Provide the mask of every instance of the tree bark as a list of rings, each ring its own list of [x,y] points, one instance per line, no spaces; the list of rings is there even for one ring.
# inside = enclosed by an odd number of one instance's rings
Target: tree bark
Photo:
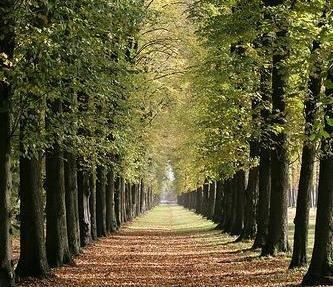
[[[107,232],[110,233],[117,231],[117,223],[115,209],[115,183],[114,174],[112,169],[111,167],[107,174],[107,179],[108,183],[106,189],[106,220]]]
[[[256,222],[256,207],[257,197],[259,178],[259,167],[251,167],[249,174],[248,184],[245,195],[246,197],[245,206],[244,227],[241,234],[237,240],[237,241],[253,239],[255,238],[256,234],[257,227]],[[256,147],[251,147],[254,149]]]
[[[241,170],[236,173],[233,180],[233,202],[232,221],[231,232],[230,230],[231,235],[240,235],[241,232],[243,227],[244,219],[244,208],[245,186],[245,172]]]
[[[270,205],[271,183],[271,164],[270,141],[270,133],[269,129],[271,112],[270,108],[271,100],[271,94],[272,72],[271,68],[262,67],[260,70],[260,94],[261,98],[260,103],[261,106],[260,111],[261,122],[260,131],[260,140],[259,169],[259,189],[257,211],[257,232],[252,249],[262,248],[266,244],[268,231],[268,224]],[[270,46],[271,41],[268,35],[264,35],[262,38],[263,46],[266,47]]]
[[[46,249],[48,262],[50,267],[58,267],[70,262],[71,258],[68,245],[67,224],[66,213],[65,190],[64,162],[63,159],[64,155],[61,147],[56,143],[53,148],[47,151],[46,160],[46,218],[47,222],[46,229]]]
[[[95,168],[93,168],[89,178],[89,188],[90,192],[89,203],[90,214],[91,232],[91,237],[93,241],[97,240],[97,227],[96,208],[96,172]]]
[[[92,240],[91,231],[90,208],[89,204],[90,192],[90,185],[89,181],[90,175],[88,171],[83,168],[85,167],[79,166],[78,173],[78,191],[79,213],[80,235],[81,248],[89,244]]]
[[[201,214],[202,214],[202,208],[203,194],[203,190],[202,186],[201,186],[197,188],[196,193],[196,209],[195,207],[196,213]]]
[[[12,93],[10,84],[8,82],[0,80],[0,216],[1,220],[0,229],[0,286],[15,286],[13,269],[11,263],[11,239],[10,235],[11,221],[10,217],[11,173],[11,165],[10,161],[11,153],[11,119],[10,111],[11,93]],[[3,53],[8,56],[9,60],[13,59],[13,55],[15,44],[15,20],[12,14],[16,2],[12,0],[0,1],[0,54]],[[7,65],[0,60],[0,71],[5,73],[8,69]]]
[[[143,213],[145,211],[144,200],[145,185],[143,180],[141,180],[140,189],[140,213]]]
[[[1,220],[0,229],[0,286],[14,286],[14,274],[11,263],[11,240],[10,231],[11,227],[10,196],[11,183],[10,160],[11,151],[10,138],[11,129],[10,128],[9,101],[9,87],[5,87],[5,83],[0,82],[0,159],[0,216]]]
[[[331,136],[328,138],[323,140],[321,148],[323,155],[320,161],[320,168],[319,181],[318,196],[317,213],[315,231],[315,239],[313,252],[309,268],[303,279],[303,286],[333,285],[333,219],[333,154],[332,156],[333,144],[332,138],[333,130],[332,124],[327,121],[333,119],[333,107],[331,103],[326,107],[325,114],[325,131]],[[330,103],[333,98],[333,89],[327,86],[326,91],[326,95]],[[333,83],[333,69],[331,68],[328,72],[327,80],[331,83]]]
[[[213,221],[218,224],[222,222],[222,213],[223,205],[222,207],[223,201],[223,184],[222,180],[218,180],[216,183],[216,196],[215,207],[214,212]]]
[[[214,216],[216,200],[216,182],[212,182],[209,187],[209,191],[208,206],[209,210],[208,211],[208,219],[212,220]]]
[[[289,51],[289,37],[287,27],[287,19],[280,19],[279,24],[281,25],[280,29],[276,34],[275,40],[278,47],[273,56],[272,89],[272,101],[273,105],[272,120],[273,126],[281,128],[272,135],[273,143],[273,149],[271,153],[271,185],[270,214],[267,241],[262,251],[262,255],[274,255],[278,252],[285,252],[289,250],[288,241],[288,200],[289,178],[289,169],[288,150],[287,135],[284,129],[286,122],[286,105],[287,71],[286,62]],[[278,5],[274,1],[273,7]],[[278,4],[282,4],[283,1],[278,1]]]
[[[232,219],[232,183],[233,179],[231,178],[232,179],[228,179],[224,182],[224,186],[223,209],[223,213],[222,222],[215,228],[221,230],[222,230],[227,233],[229,233],[231,229]]]
[[[19,189],[20,205],[20,256],[16,271],[17,278],[34,277],[43,278],[47,276],[49,269],[47,261],[45,245],[43,204],[42,187],[42,159],[40,155],[38,157],[26,158],[22,155],[23,151],[21,145],[20,168],[20,185]],[[24,129],[24,122],[21,122],[20,128],[22,133]]]
[[[76,156],[69,152],[65,152],[65,182],[66,204],[67,232],[68,236],[68,240],[69,250],[72,255],[78,255],[80,251],[80,235],[79,222],[78,199],[78,188],[77,179],[78,181],[77,172],[77,163]]]
[[[106,168],[100,165],[97,169],[97,173],[96,194],[96,215],[97,231],[97,235],[98,237],[102,237],[107,235],[106,226],[106,191],[107,179]]]
[[[121,202],[120,200],[121,208],[121,214],[122,222],[124,223],[128,221],[128,219],[126,209],[126,186],[125,179],[123,178],[121,178],[120,183],[120,196]]]
[[[202,210],[202,215],[207,218],[208,218],[209,214],[209,185],[210,185],[207,179],[206,179],[204,184],[203,187],[203,193]]]
[[[126,182],[125,185],[126,205],[126,209],[127,219],[128,221],[132,220],[132,197],[131,184],[128,182]]]
[[[245,206],[244,227],[241,234],[237,240],[239,241],[244,240],[253,239],[255,238],[257,226],[256,225],[256,212],[258,192],[259,176],[259,168],[256,166],[250,168],[249,173],[248,184],[245,193]],[[259,117],[258,110],[260,102],[257,98],[252,98],[251,104],[252,116],[252,132],[251,139],[249,144],[250,148],[250,157],[253,161],[259,157],[259,142],[257,134],[257,124]]]
[[[290,268],[293,268],[303,266],[307,264],[307,255],[308,233],[311,191],[313,186],[314,169],[314,165],[316,154],[316,148],[315,143],[306,139],[303,146],[301,169],[298,191],[296,211],[296,215],[294,221],[295,225],[294,242],[293,253]],[[317,104],[319,100],[321,90],[322,82],[321,74],[322,70],[322,65],[321,61],[317,60],[311,73],[308,84],[308,96],[305,102],[305,116],[306,124],[304,133],[307,138],[311,136],[316,118]],[[320,46],[318,42],[314,40],[312,51],[313,55]]]
[[[120,229],[121,223],[122,225],[121,208],[121,191],[120,193],[121,187],[121,181],[119,177],[117,177],[115,183],[115,207],[116,219],[117,225]]]

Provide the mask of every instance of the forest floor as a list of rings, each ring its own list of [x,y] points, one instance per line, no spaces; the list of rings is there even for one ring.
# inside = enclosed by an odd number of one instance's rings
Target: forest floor
[[[215,225],[199,216],[177,205],[162,205],[157,207],[128,224],[119,232],[100,240],[83,250],[82,254],[75,259],[73,265],[53,270],[54,274],[49,279],[27,281],[17,284],[22,287],[39,286],[59,286],[63,287],[71,286],[190,286],[298,286],[305,270],[288,271],[288,264],[291,259],[285,256],[270,258],[260,258],[258,252],[250,251],[251,243],[234,243],[234,238],[213,229]]]

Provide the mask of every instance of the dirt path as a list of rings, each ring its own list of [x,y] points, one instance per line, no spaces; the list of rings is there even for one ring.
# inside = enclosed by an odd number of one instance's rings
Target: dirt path
[[[171,206],[163,205],[144,215],[122,229],[122,231],[107,238],[102,239],[85,249],[80,256],[75,259],[75,266],[69,266],[54,270],[55,276],[47,280],[39,281],[30,281],[19,284],[18,286],[128,286],[297,286],[303,271],[291,272],[287,271],[288,258],[260,259],[257,253],[248,250],[250,243],[233,243],[234,238],[229,237],[214,230],[214,224],[178,206]]]

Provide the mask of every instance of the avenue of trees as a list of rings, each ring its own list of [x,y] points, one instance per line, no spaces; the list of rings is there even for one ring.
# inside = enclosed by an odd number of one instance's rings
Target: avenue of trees
[[[16,280],[28,277],[47,277],[51,268],[68,263],[88,244],[119,229],[122,224],[149,209],[158,202],[158,196],[153,194],[159,183],[155,174],[161,173],[149,140],[152,119],[160,100],[156,97],[148,98],[142,84],[152,75],[144,69],[153,64],[145,47],[150,41],[143,33],[154,26],[157,16],[148,9],[149,4],[144,1],[22,1],[6,0],[0,2],[0,232],[0,287],[14,286]],[[13,234],[20,234],[20,256],[17,265],[12,262],[11,239]]]
[[[175,1],[171,0],[82,0],[78,1],[32,0],[28,1],[0,0],[0,287],[14,286],[16,280],[28,277],[46,277],[50,268],[65,265],[88,244],[119,229],[121,225],[158,203],[159,192],[165,184],[166,170],[172,166],[175,178],[172,188],[178,190],[178,203],[216,222],[220,230],[238,236],[238,240],[254,240],[253,249],[261,249],[262,257],[293,251],[290,269],[310,264],[303,285],[333,285],[333,63],[332,4],[330,0],[224,0]],[[317,217],[314,248],[310,261],[306,254],[310,208],[317,204]],[[288,243],[288,206],[292,199],[296,203],[295,234],[294,247]],[[18,234],[20,238],[20,257],[16,267],[12,262],[11,239]]]
[[[333,285],[333,220],[333,125],[332,116],[333,84],[332,1],[293,1],[275,0],[253,1],[195,1],[190,10],[190,18],[196,27],[196,35],[201,40],[202,53],[188,79],[191,95],[191,108],[187,114],[188,132],[190,136],[184,139],[183,149],[174,159],[178,189],[186,192],[178,196],[179,203],[216,222],[220,230],[238,236],[238,240],[254,240],[253,249],[261,248],[261,256],[272,256],[293,250],[290,269],[308,264],[307,254],[309,215],[312,194],[317,186],[315,168],[319,161],[319,180],[315,240],[309,268],[303,280],[303,285]],[[295,224],[294,246],[288,244],[288,200],[291,183],[290,172],[296,161],[300,167]]]

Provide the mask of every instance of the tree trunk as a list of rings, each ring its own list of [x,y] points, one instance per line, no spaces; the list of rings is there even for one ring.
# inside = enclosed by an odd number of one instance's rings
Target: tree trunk
[[[79,254],[80,250],[80,237],[79,222],[78,201],[77,168],[77,161],[75,155],[69,152],[65,152],[65,181],[66,203],[66,207],[67,229],[69,250],[71,255],[75,255]]]
[[[140,189],[139,193],[140,193],[139,197],[140,203],[140,213],[143,213],[144,211],[144,188],[145,186],[143,180],[141,180],[140,185]]]
[[[126,182],[125,185],[126,204],[126,209],[127,219],[128,221],[132,220],[132,197],[131,184],[128,182]]]
[[[209,196],[208,209],[209,207],[208,214],[208,219],[212,220],[214,216],[216,200],[216,182],[212,182],[209,187]]]
[[[10,93],[9,88],[4,82],[0,82],[0,156],[0,216],[1,220],[0,229],[0,286],[14,286],[14,275],[11,263],[11,240],[10,231],[11,227],[10,204],[11,175],[10,166],[10,157],[11,153],[10,136],[11,131],[10,126],[9,97]],[[0,51],[1,53],[1,46]]]
[[[203,191],[202,186],[201,186],[197,188],[196,195],[196,209],[195,207],[196,213],[201,214],[202,214],[202,207],[203,195]]]
[[[244,240],[254,239],[256,235],[257,226],[256,225],[256,207],[257,197],[259,173],[259,167],[253,167],[250,169],[249,176],[248,185],[246,191],[245,213],[244,220],[244,227],[240,236],[237,240],[239,241]]]
[[[106,226],[106,189],[107,181],[106,168],[100,165],[97,169],[96,195],[96,215],[97,231],[97,235],[98,237],[102,237],[107,235]]]
[[[202,210],[202,215],[207,218],[208,218],[209,212],[209,185],[210,185],[208,181],[209,180],[205,180],[205,182],[203,188],[203,193]]]
[[[314,165],[316,154],[316,148],[315,143],[306,140],[303,147],[302,160],[298,192],[296,214],[294,222],[295,224],[294,243],[292,259],[290,264],[290,268],[303,266],[307,264],[307,258],[308,230],[309,221],[310,203],[311,192],[313,185],[314,169]],[[309,78],[308,89],[309,87],[308,97],[305,102],[305,119],[306,117],[305,136],[308,137],[312,135],[316,117],[317,105],[320,95],[322,83],[321,75],[322,69],[322,63],[318,59]],[[313,55],[320,46],[318,42],[314,40],[312,51]]]
[[[90,187],[89,180],[90,176],[89,172],[85,170],[81,165],[78,171],[78,191],[79,213],[80,235],[81,248],[89,244],[92,240],[91,231],[90,208],[89,204],[90,192]]]
[[[320,161],[319,187],[318,192],[318,196],[317,213],[315,231],[315,239],[313,252],[310,265],[308,271],[303,280],[303,285],[308,286],[329,285],[333,285],[333,220],[333,154],[332,156],[333,145],[332,141],[333,127],[327,120],[333,118],[333,107],[330,103],[325,110],[325,131],[331,136],[328,138],[323,140],[321,150],[323,155]],[[326,90],[327,102],[331,103],[333,98],[333,89],[327,86]],[[328,76],[327,80],[331,83],[333,83],[333,69],[331,68],[328,72]]]
[[[10,171],[11,141],[10,109],[11,93],[11,88],[7,81],[0,80],[0,216],[1,220],[0,229],[0,287],[15,286],[12,264],[11,266],[11,244],[10,229],[11,225],[10,214],[10,207],[11,175]],[[15,45],[15,32],[14,28],[15,22],[14,17],[11,15],[14,10],[16,1],[10,0],[0,1],[0,54],[3,53],[11,60],[12,59]],[[0,73],[4,72],[5,74],[8,69],[7,65],[0,60]]]
[[[213,221],[218,224],[222,222],[222,213],[223,205],[222,207],[223,201],[223,184],[222,180],[218,180],[216,183],[216,196],[215,207],[214,212]]]
[[[63,158],[64,157],[62,149],[58,144],[54,144],[53,150],[49,149],[46,156],[46,190],[47,194],[46,201],[46,217],[47,221],[46,230],[46,249],[48,262],[51,267],[58,267],[70,262],[71,258],[68,244],[67,227],[66,214],[65,191],[64,163]]]
[[[314,248],[309,269],[303,280],[303,285],[308,286],[329,285],[333,285],[333,257],[332,253],[333,247],[333,176],[332,178],[333,170],[333,156],[331,155],[321,159],[320,170],[318,201]],[[327,143],[324,144],[323,150],[327,147]]]
[[[115,209],[115,183],[114,174],[112,169],[111,167],[107,175],[107,179],[108,183],[106,189],[106,223],[107,231],[108,233],[115,232],[117,229],[117,225]]]
[[[271,96],[272,71],[271,68],[262,67],[260,71],[260,88],[261,102],[260,115],[261,119],[260,136],[259,173],[259,189],[257,211],[257,232],[252,249],[262,248],[266,244],[268,231],[268,224],[270,205],[271,183],[271,165],[270,142],[270,133],[269,129],[271,112],[270,110]],[[263,47],[269,47],[271,41],[268,35],[264,35],[262,38]]]
[[[121,181],[119,177],[117,177],[115,183],[115,206],[116,220],[118,228],[120,228],[122,223],[121,214],[121,199],[120,197]]]
[[[278,48],[273,56],[272,89],[272,100],[273,104],[272,121],[274,127],[282,127],[282,130],[276,131],[272,137],[273,141],[273,149],[271,153],[271,187],[270,210],[269,224],[267,240],[266,244],[263,249],[262,255],[274,255],[278,252],[285,252],[289,250],[288,241],[288,200],[289,178],[288,144],[286,131],[283,129],[286,123],[286,90],[288,77],[286,63],[289,51],[289,37],[286,25],[287,19],[280,19],[278,23],[282,26],[276,34],[275,40]],[[281,4],[281,0],[277,3]],[[271,4],[275,6],[278,4]]]
[[[230,230],[231,235],[240,235],[241,232],[243,227],[244,217],[244,208],[245,186],[245,172],[241,170],[236,173],[233,180],[233,202],[232,221],[231,232]]]
[[[23,151],[21,145],[20,168],[20,187],[19,191],[20,203],[20,256],[16,271],[17,278],[34,277],[42,278],[47,276],[49,269],[47,261],[45,245],[43,204],[42,187],[42,161],[41,156],[38,157],[26,158],[22,156]],[[21,122],[21,132],[23,131],[25,123]]]
[[[95,168],[93,168],[89,178],[89,188],[90,192],[89,203],[90,214],[91,230],[91,237],[93,241],[97,240],[97,228],[96,209],[96,172]]]
[[[256,212],[258,192],[259,174],[259,168],[256,166],[250,168],[249,174],[248,183],[245,193],[245,208],[244,227],[240,236],[237,240],[239,241],[243,240],[254,239],[256,234]],[[251,139],[249,144],[250,148],[250,157],[253,161],[259,157],[259,145],[258,136],[256,135],[258,127],[257,125],[259,117],[258,110],[260,102],[256,97],[252,99],[251,103],[252,121],[252,132]]]
[[[121,178],[120,183],[120,203],[121,209],[120,207],[121,213],[121,221],[124,223],[128,221],[126,209],[126,184],[124,178]]]
[[[136,217],[136,184],[133,183],[131,186],[131,209],[132,219]]]
[[[224,186],[223,209],[223,213],[222,222],[215,228],[221,230],[222,230],[227,233],[229,233],[231,229],[232,219],[232,183],[233,179],[229,179],[225,181]]]

